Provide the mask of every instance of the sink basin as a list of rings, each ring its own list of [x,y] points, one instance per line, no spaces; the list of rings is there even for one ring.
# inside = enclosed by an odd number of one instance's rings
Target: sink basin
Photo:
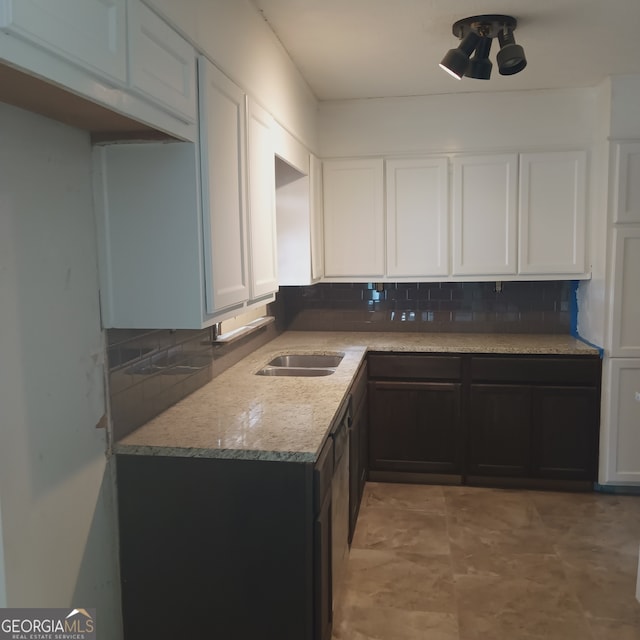
[[[335,370],[331,368],[292,367],[274,366],[267,366],[258,371],[255,375],[270,376],[293,377],[316,377],[327,376],[333,374]]]
[[[268,364],[269,366],[280,367],[307,368],[327,368],[337,367],[343,358],[343,354],[291,354],[289,355],[281,355],[271,360]]]

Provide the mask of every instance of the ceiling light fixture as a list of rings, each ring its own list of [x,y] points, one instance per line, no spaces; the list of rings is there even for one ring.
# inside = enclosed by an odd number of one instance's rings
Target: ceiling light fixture
[[[442,68],[455,78],[460,79],[464,76],[476,79],[489,80],[493,66],[489,57],[492,39],[497,37],[500,45],[500,50],[497,55],[498,70],[501,75],[512,75],[520,72],[526,67],[527,63],[522,46],[516,44],[513,33],[517,26],[517,20],[511,16],[501,15],[482,15],[466,18],[455,22],[452,27],[453,34],[461,40],[457,48],[449,50],[440,64]]]

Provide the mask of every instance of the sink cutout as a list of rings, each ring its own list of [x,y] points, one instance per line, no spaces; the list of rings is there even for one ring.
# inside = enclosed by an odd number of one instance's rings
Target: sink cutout
[[[256,375],[266,376],[289,377],[321,377],[333,374],[335,370],[331,368],[292,367],[272,366],[267,366],[257,372]]]
[[[343,358],[343,354],[291,354],[279,356],[271,360],[268,364],[269,366],[280,367],[309,368],[330,368],[337,367]]]

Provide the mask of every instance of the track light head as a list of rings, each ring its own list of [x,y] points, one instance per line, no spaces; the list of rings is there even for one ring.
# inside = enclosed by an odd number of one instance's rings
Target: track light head
[[[474,56],[470,60],[469,64],[465,73],[465,76],[470,78],[486,80],[490,79],[493,64],[489,61],[489,56],[492,40],[487,37],[482,37],[477,45]]]
[[[498,38],[501,48],[497,55],[497,61],[500,75],[513,75],[523,70],[527,64],[523,48],[519,45],[515,43],[515,39],[512,30],[506,29],[498,32]]]
[[[461,79],[465,73],[469,64],[469,58],[480,39],[480,35],[470,30],[462,39],[459,45],[456,49],[451,49],[446,53],[439,66],[451,75],[457,79]]]

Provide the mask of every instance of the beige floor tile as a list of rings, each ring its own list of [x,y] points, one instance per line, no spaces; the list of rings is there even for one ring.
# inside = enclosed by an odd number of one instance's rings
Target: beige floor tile
[[[354,606],[374,608],[383,607],[412,611],[428,611],[452,613],[457,612],[453,577],[450,559],[448,555],[425,556],[420,554],[413,554],[402,551],[387,551],[353,548],[350,554],[346,579],[342,591],[345,601]]]
[[[625,496],[596,493],[567,493],[550,491],[546,492],[532,491],[530,495],[530,499],[542,517],[549,516],[557,516],[580,519],[619,518],[622,514],[633,515],[640,517],[640,496]]]
[[[555,640],[591,640],[592,634],[577,599],[562,579],[561,571],[555,570],[556,575],[547,582],[543,580],[532,580],[527,577],[505,578],[498,576],[456,576],[455,580],[459,610],[460,637],[464,640],[484,640],[488,638],[521,639],[547,638]]]
[[[352,547],[345,583],[335,614],[333,640],[640,640],[640,606],[634,598],[640,530],[640,497],[413,485],[368,483]]]
[[[387,549],[385,550],[401,549],[408,552],[430,555],[440,555],[449,554],[449,546],[447,534],[446,516],[396,508],[369,508],[361,511],[358,521],[352,545],[353,548]]]
[[[534,504],[528,497],[526,492],[521,492],[493,489],[476,489],[472,491],[462,492],[453,488],[445,488],[444,492],[447,511],[456,522],[461,525],[466,524],[491,530],[504,530],[537,527],[542,527],[543,523]]]
[[[556,556],[553,544],[543,526],[536,522],[527,527],[497,528],[495,524],[473,524],[471,518],[465,516],[461,522],[457,515],[448,517],[448,532],[454,570],[455,573],[502,573],[499,569],[503,564],[503,557],[509,557],[518,554],[533,554],[549,556]]]
[[[334,621],[333,640],[459,640],[457,621],[455,614],[424,612],[411,612],[386,608],[375,608],[351,606],[345,608],[344,613],[338,613]]]
[[[640,627],[640,604],[635,598],[637,563],[637,557],[611,550],[604,551],[600,549],[588,550],[582,549],[560,548],[559,552],[569,584],[575,592],[587,616],[591,618],[607,618],[629,623]]]
[[[441,514],[445,514],[445,501],[442,487],[433,485],[415,485],[391,483],[367,483],[362,503],[362,507],[374,508],[378,507],[389,508],[397,508]]]
[[[560,549],[571,549],[582,550],[592,553],[597,549],[602,551],[611,550],[637,557],[640,543],[640,517],[636,519],[624,514],[617,516],[612,514],[605,518],[595,518],[585,517],[575,518],[564,516],[544,516],[543,519],[549,540]]]
[[[630,623],[616,620],[604,619],[589,619],[595,640],[640,640],[640,625]]]

